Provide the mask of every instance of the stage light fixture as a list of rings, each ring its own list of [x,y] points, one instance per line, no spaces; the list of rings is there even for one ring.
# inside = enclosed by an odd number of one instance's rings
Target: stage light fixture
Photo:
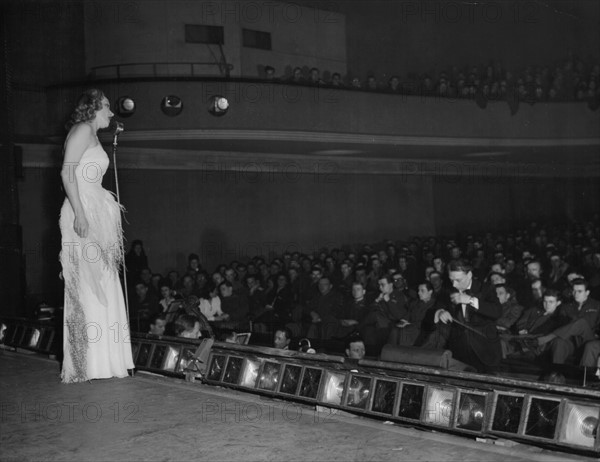
[[[220,95],[215,95],[209,98],[209,105],[208,109],[209,113],[213,115],[218,117],[223,116],[228,112],[229,108],[229,104],[228,100],[224,97]]]
[[[374,412],[388,415],[392,415],[394,408],[396,393],[398,388],[398,384],[399,383],[385,380],[376,380],[375,386],[375,390],[373,394],[373,399],[371,407],[371,411]]]
[[[485,417],[486,401],[487,395],[475,393],[460,393],[459,406],[457,411],[456,428],[478,432],[482,431]]]
[[[593,448],[600,437],[598,430],[598,425],[600,417],[600,406],[593,406],[567,402],[565,408],[558,438],[559,442],[566,443],[582,447]]]
[[[187,367],[188,368],[192,364],[194,360],[194,356],[196,349],[194,348],[186,348],[184,347],[182,351],[181,358],[176,368],[175,372],[179,372],[183,373]]]
[[[40,339],[40,335],[41,333],[39,329],[37,329],[33,328],[30,333],[29,336],[28,345],[26,345],[30,348],[36,348]]]
[[[210,365],[207,376],[207,380],[219,381],[225,365],[226,357],[225,355],[213,355],[211,360]]]
[[[153,345],[149,343],[141,343],[138,354],[135,360],[135,366],[146,367],[148,362]]]
[[[178,362],[180,356],[180,352],[181,348],[179,347],[168,346],[166,353],[164,356],[164,360],[161,367],[162,370],[174,372]]]
[[[450,426],[454,401],[454,390],[439,388],[429,386],[427,392],[427,396],[424,414],[423,421],[428,423],[446,427]]]
[[[259,389],[274,391],[276,390],[279,383],[279,375],[281,368],[281,364],[276,363],[272,362],[265,362],[262,370],[260,374],[259,381],[257,387]]]
[[[425,387],[422,385],[403,383],[402,385],[398,415],[398,417],[417,421],[420,420]]]
[[[167,345],[155,345],[155,346],[150,363],[149,367],[153,369],[162,369],[163,364],[163,360],[165,359],[167,351]]]
[[[353,408],[362,409],[366,409],[370,394],[370,390],[372,382],[371,378],[363,376],[358,376],[352,375],[350,379],[350,383],[347,388],[346,401],[346,405]]]
[[[321,401],[328,404],[337,405],[341,405],[344,388],[346,378],[346,374],[329,371],[325,371],[324,386]]]
[[[180,97],[173,95],[165,96],[161,102],[161,110],[165,115],[173,117],[178,115],[182,112],[183,108],[183,103]]]
[[[292,395],[295,395],[298,389],[299,384],[302,371],[302,367],[294,365],[286,364],[284,368],[283,378],[282,378],[279,392]]]
[[[241,357],[236,357],[230,356],[228,359],[227,364],[224,375],[222,379],[223,383],[233,384],[237,384],[242,370],[244,359]]]
[[[300,389],[299,396],[312,399],[316,399],[318,394],[319,386],[323,370],[321,369],[305,367]]]
[[[530,401],[528,416],[527,415],[525,434],[529,436],[537,437],[547,439],[554,439],[560,405],[560,401],[551,400],[532,397]]]
[[[244,369],[240,383],[240,385],[249,388],[255,388],[261,363],[259,360],[255,360],[247,358],[245,358],[243,367]]]
[[[492,431],[505,433],[516,434],[519,432],[524,401],[524,395],[518,395],[498,393],[495,397],[493,407],[493,418],[491,426]]]
[[[131,97],[127,96],[123,96],[118,98],[116,106],[116,112],[119,116],[124,117],[128,117],[134,114],[136,110],[136,103]]]

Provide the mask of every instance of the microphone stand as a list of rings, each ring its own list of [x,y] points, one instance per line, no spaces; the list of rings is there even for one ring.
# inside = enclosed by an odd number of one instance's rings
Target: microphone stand
[[[116,125],[113,138],[113,148],[112,152],[113,156],[113,163],[115,178],[116,189],[117,203],[121,212],[121,206],[119,186],[116,159],[117,144],[118,136],[123,130],[123,124],[119,122],[116,122]],[[124,246],[121,246],[121,252],[123,272],[123,278],[125,299],[127,322],[131,329],[130,323],[129,308],[128,292],[127,281],[127,271],[126,267],[125,260]]]

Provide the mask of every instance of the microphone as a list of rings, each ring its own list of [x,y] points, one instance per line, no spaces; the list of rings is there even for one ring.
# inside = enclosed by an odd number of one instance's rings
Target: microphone
[[[114,136],[117,136],[124,131],[124,124],[120,122],[116,121],[114,121]]]

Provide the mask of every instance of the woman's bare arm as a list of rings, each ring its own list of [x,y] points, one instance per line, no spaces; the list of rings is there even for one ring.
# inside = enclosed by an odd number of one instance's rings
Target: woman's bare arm
[[[73,126],[70,132],[65,143],[65,150],[61,174],[62,181],[66,194],[75,214],[74,229],[78,236],[86,239],[89,225],[80,199],[78,187],[75,175],[75,170],[78,165],[84,153],[95,141],[95,135],[91,126],[84,123]]]

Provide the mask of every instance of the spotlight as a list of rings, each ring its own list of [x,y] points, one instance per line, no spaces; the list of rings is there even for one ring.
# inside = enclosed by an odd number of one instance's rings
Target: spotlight
[[[209,104],[208,111],[214,116],[222,116],[227,113],[229,108],[229,104],[228,100],[224,97],[219,95],[216,95],[209,98]]]
[[[135,102],[131,97],[127,96],[123,96],[117,100],[116,111],[119,116],[124,117],[128,117],[134,114],[136,110],[136,106]]]
[[[164,114],[168,116],[177,116],[182,112],[183,108],[183,104],[182,100],[177,96],[173,95],[169,95],[162,99],[161,105],[161,109]]]
[[[598,430],[598,425],[600,414],[600,407],[572,403],[568,402],[566,405],[559,434],[559,441],[562,442],[585,447],[594,447],[596,441]]]
[[[329,404],[337,405],[341,404],[342,397],[344,389],[345,379],[346,378],[345,374],[336,373],[327,371],[325,377],[325,385],[322,397],[322,401]]]

